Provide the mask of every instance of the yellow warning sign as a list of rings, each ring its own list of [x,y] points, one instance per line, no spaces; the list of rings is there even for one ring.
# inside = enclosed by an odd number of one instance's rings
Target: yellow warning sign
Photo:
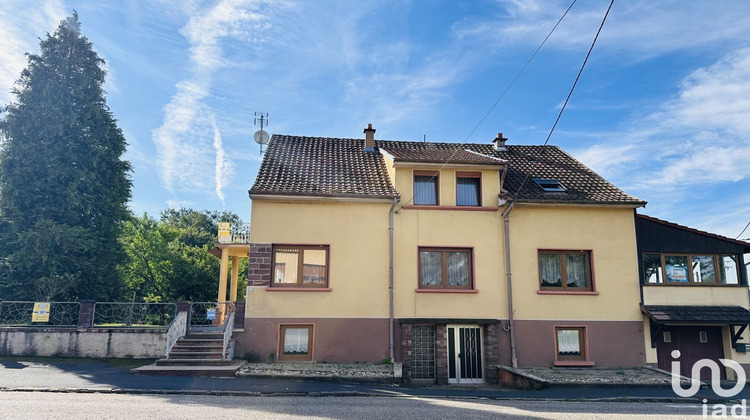
[[[49,322],[50,312],[51,307],[49,302],[35,302],[32,315],[32,322]]]
[[[219,222],[218,225],[218,235],[220,243],[223,239],[229,239],[231,238],[230,231],[230,223],[228,222]]]

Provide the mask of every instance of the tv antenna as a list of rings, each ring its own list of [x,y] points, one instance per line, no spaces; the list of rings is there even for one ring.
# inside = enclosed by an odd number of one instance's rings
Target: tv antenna
[[[260,130],[256,131],[254,134],[254,141],[260,145],[260,153],[262,156],[263,150],[263,145],[268,143],[270,139],[268,133],[264,129],[268,124],[268,113],[260,112],[254,112],[254,125],[259,126]]]

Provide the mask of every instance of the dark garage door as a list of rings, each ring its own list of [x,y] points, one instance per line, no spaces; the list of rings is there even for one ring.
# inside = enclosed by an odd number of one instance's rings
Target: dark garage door
[[[726,371],[717,359],[724,358],[722,340],[721,327],[715,326],[665,326],[657,340],[658,367],[671,372],[671,363],[674,359],[670,356],[673,350],[679,350],[681,354],[679,361],[681,362],[681,375],[690,377],[692,367],[699,359],[710,359],[716,361],[721,367],[721,379],[726,379]],[[710,370],[705,368],[701,370],[701,379],[711,379]]]

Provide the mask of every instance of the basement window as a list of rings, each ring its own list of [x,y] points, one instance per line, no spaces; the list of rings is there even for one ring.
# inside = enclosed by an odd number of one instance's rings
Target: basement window
[[[559,181],[555,179],[533,178],[533,181],[542,189],[547,192],[563,192],[567,190],[563,187]]]

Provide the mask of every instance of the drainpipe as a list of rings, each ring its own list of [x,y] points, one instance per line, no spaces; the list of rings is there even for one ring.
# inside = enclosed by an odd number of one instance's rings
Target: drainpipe
[[[504,221],[504,232],[505,254],[507,290],[508,310],[508,321],[510,338],[511,356],[512,367],[517,369],[518,365],[516,352],[515,337],[514,323],[511,274],[510,247],[509,224],[509,217],[508,217],[514,206],[514,202],[511,200],[507,208],[502,214]]]
[[[399,198],[393,198],[393,202],[389,212],[389,356],[392,362],[394,359],[394,343],[395,339],[394,334],[394,234],[394,214],[395,208],[399,201]]]

